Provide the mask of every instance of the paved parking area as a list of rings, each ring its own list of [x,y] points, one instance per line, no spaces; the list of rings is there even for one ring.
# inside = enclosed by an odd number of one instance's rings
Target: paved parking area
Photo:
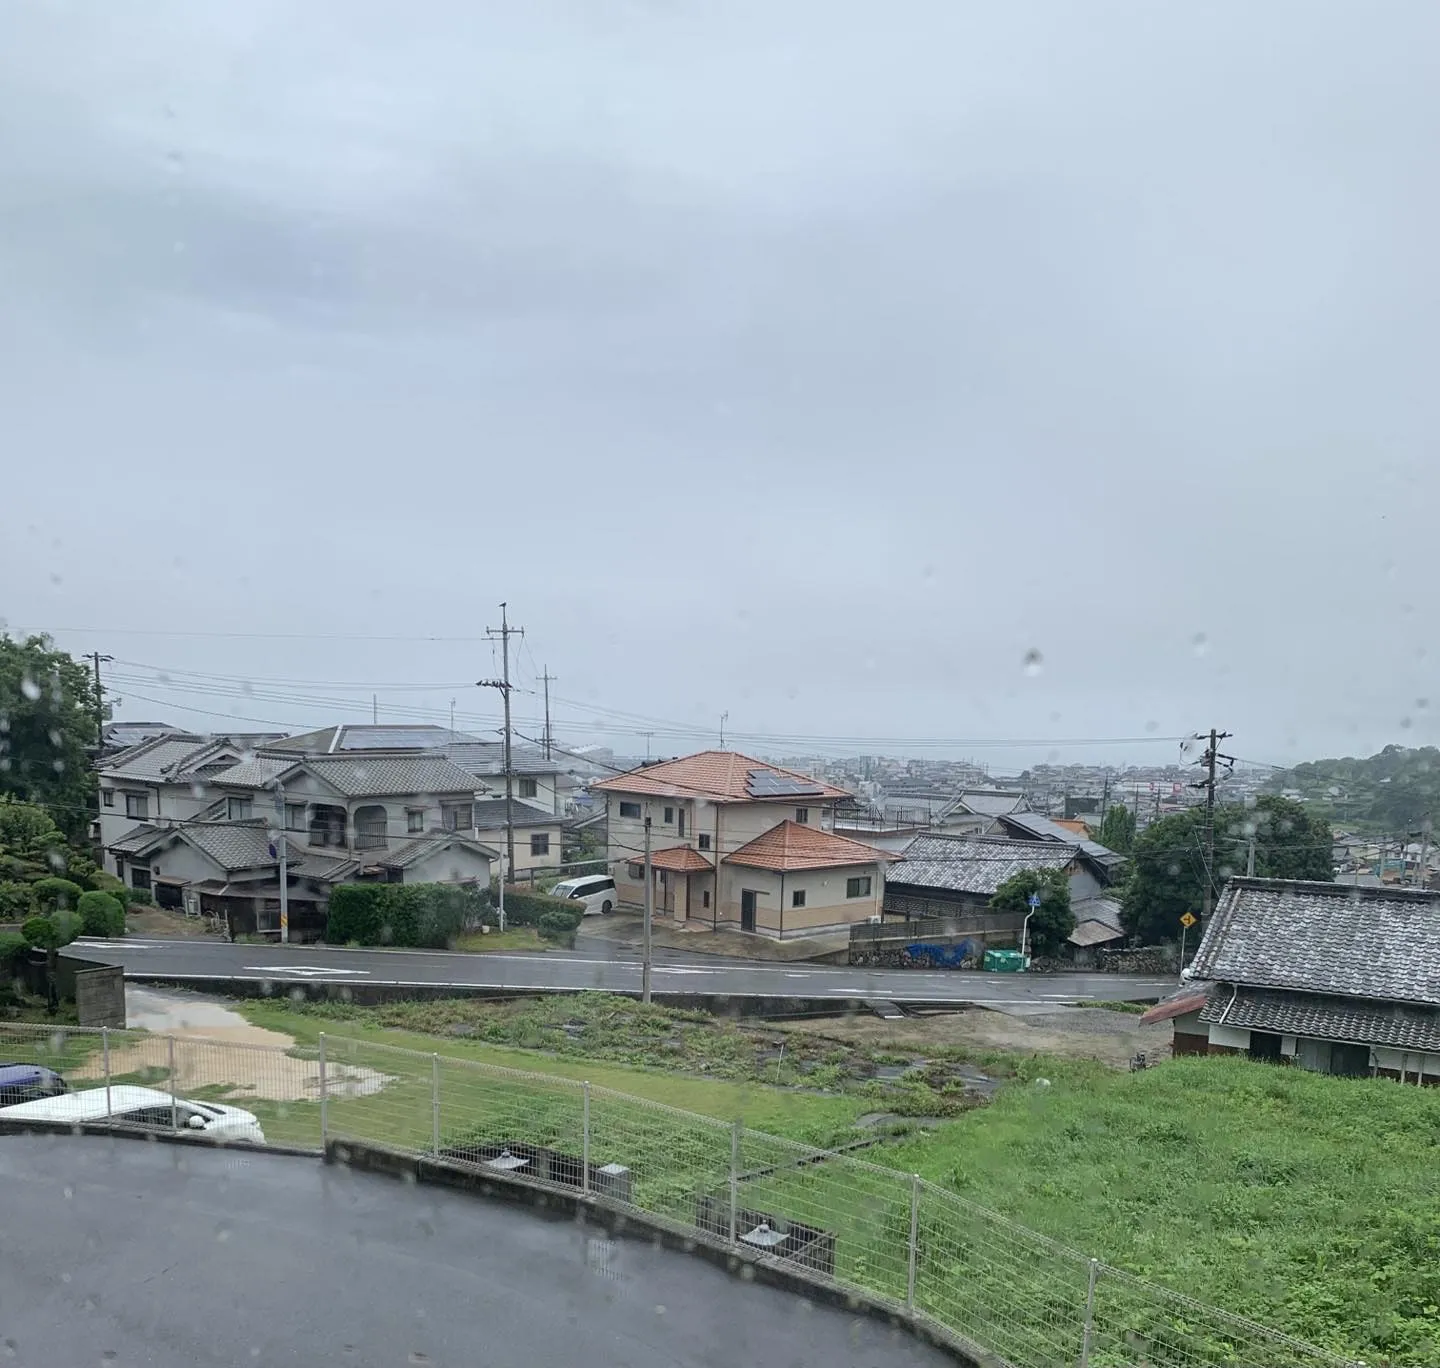
[[[0,1142],[4,1235],[0,1242],[0,1359],[16,1368],[93,1364],[111,1368],[229,1368],[245,1364],[363,1368],[519,1368],[583,1364],[599,1368],[736,1368],[757,1363],[783,1368],[917,1368],[954,1362],[900,1330],[735,1278],[703,1261],[535,1213],[293,1158],[99,1137],[2,1136]]]

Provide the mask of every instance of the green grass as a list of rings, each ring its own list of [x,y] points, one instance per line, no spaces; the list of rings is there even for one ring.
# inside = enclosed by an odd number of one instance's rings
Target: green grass
[[[1380,1363],[1440,1363],[1440,1090],[1401,1087],[1392,1081],[1338,1079],[1236,1059],[1196,1057],[1130,1075],[1076,1063],[1043,1062],[1051,1086],[1019,1083],[1002,1091],[991,1106],[887,1151],[884,1162],[911,1169],[972,1200],[1127,1270],[1299,1336]]]
[[[533,927],[516,927],[504,931],[492,930],[487,933],[475,932],[465,934],[456,941],[453,949],[473,953],[508,951],[544,951],[555,948],[553,944],[542,939]]]

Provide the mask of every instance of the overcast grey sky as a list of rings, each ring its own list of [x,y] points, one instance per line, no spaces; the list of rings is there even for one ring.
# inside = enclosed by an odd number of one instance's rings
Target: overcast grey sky
[[[0,57],[0,390],[6,426],[0,613],[13,630],[51,629],[65,648],[233,680],[117,685],[126,714],[224,728],[229,714],[300,724],[369,714],[368,683],[442,686],[380,692],[382,717],[494,711],[495,697],[453,687],[494,671],[484,634],[505,598],[528,633],[520,684],[548,661],[560,697],[597,708],[753,733],[880,737],[1122,737],[1226,726],[1239,754],[1280,760],[1437,739],[1433,583],[1437,461],[1437,284],[1440,6],[1415,3],[1039,4],[552,0],[535,4],[147,0],[121,9],[64,3],[10,7]],[[566,736],[606,732],[595,712],[558,704]],[[1091,751],[1161,762],[1173,745]],[[311,640],[186,633],[325,634]]]

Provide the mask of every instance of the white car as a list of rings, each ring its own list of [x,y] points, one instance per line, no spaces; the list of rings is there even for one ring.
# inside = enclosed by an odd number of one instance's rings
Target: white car
[[[577,877],[557,883],[552,887],[550,896],[578,902],[583,915],[608,914],[613,910],[617,897],[614,879],[607,875],[590,875]]]
[[[169,1093],[141,1086],[119,1085],[78,1091],[0,1108],[0,1120],[34,1120],[73,1124],[109,1121],[148,1129],[170,1131],[173,1127],[231,1143],[265,1144],[265,1138],[257,1118],[249,1111],[218,1103],[171,1097]]]

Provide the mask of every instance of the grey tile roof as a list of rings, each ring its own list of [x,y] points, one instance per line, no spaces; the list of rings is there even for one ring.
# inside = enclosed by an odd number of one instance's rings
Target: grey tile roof
[[[454,762],[477,776],[504,778],[503,742],[468,741],[446,745],[441,748],[443,753]],[[561,767],[556,761],[546,759],[539,750],[522,746],[512,746],[512,772],[516,774],[547,774],[558,773]]]
[[[1123,931],[1109,926],[1097,920],[1077,921],[1074,929],[1067,939],[1070,943],[1083,947],[1107,943],[1123,938]]]
[[[158,737],[112,757],[102,763],[101,772],[108,776],[142,782],[165,782],[170,780],[174,770],[196,752],[206,749],[211,744],[208,739],[190,734],[177,736],[167,735]]]
[[[491,847],[465,837],[456,833],[430,833],[419,837],[386,854],[378,863],[391,867],[404,868],[431,854],[456,846],[471,850],[492,860],[499,859],[499,853]]]
[[[475,828],[483,830],[503,829],[506,824],[506,801],[502,798],[477,801],[474,805],[475,813]],[[513,803],[513,825],[518,826],[562,825],[562,819],[549,812],[517,799]]]
[[[434,724],[342,724],[281,738],[275,744],[274,749],[313,755],[382,751],[438,750],[450,744],[476,741],[474,735]]]
[[[276,857],[270,853],[270,839],[264,821],[225,823],[193,823],[175,829],[173,834],[180,835],[207,855],[228,872],[276,863]]]
[[[1440,1006],[1440,894],[1418,889],[1354,887],[1346,884],[1237,878],[1230,880],[1209,923],[1192,967],[1193,977],[1257,987],[1279,988]]]
[[[961,806],[970,812],[979,815],[996,817],[1016,812],[1024,807],[1025,800],[1022,794],[1001,792],[969,791],[961,794],[959,801]]]
[[[1239,1028],[1328,1040],[1412,1050],[1440,1052],[1440,1011],[1427,1007],[1408,1006],[1315,994],[1258,989],[1239,989],[1232,1002],[1229,992],[1217,989],[1201,1011],[1201,1021]]]
[[[106,848],[114,853],[125,855],[135,854],[153,842],[157,836],[163,834],[162,828],[151,824],[142,824],[125,833]]]
[[[994,893],[999,886],[1015,874],[1032,869],[1063,869],[1078,856],[1078,845],[988,837],[975,837],[923,834],[912,841],[886,875],[886,886],[902,885],[943,889],[949,891],[985,895]]]
[[[1092,840],[1079,837],[1073,832],[1044,816],[1027,812],[1000,815],[999,821],[1009,834],[1078,845],[1084,854],[1106,872],[1111,872],[1124,863],[1125,857]]]
[[[1072,913],[1077,924],[1088,921],[1095,921],[1117,932],[1123,931],[1120,903],[1114,899],[1095,897],[1080,900],[1072,903]]]
[[[314,757],[303,761],[305,767],[349,797],[421,794],[454,794],[473,795],[477,788],[475,776],[439,754],[412,753],[405,755],[354,755]]]
[[[341,856],[329,856],[308,852],[287,861],[288,871],[304,877],[331,882],[338,882],[356,872],[361,867],[357,859]]]
[[[296,757],[256,756],[208,776],[208,782],[219,785],[260,789],[267,789],[272,786],[277,776],[295,767],[297,763]]]

